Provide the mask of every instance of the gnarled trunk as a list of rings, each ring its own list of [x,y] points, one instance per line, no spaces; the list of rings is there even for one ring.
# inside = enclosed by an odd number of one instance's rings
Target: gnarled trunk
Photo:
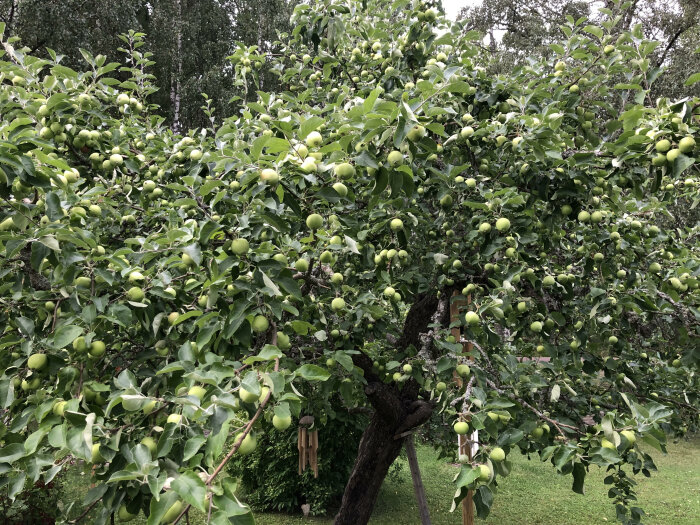
[[[334,520],[334,525],[363,525],[368,523],[375,505],[379,491],[391,465],[400,453],[404,441],[399,436],[408,430],[418,427],[428,420],[434,407],[430,402],[420,399],[419,385],[412,379],[407,380],[400,389],[395,383],[386,384],[373,372],[371,359],[365,353],[353,354],[353,364],[363,369],[367,384],[365,390],[368,400],[374,409],[374,413],[363,435],[359,446],[357,458],[344,492],[340,509]],[[433,315],[438,309],[438,302],[435,296],[427,295],[418,298],[409,311],[402,336],[397,344],[401,349],[412,345],[418,347],[421,334],[426,331]]]

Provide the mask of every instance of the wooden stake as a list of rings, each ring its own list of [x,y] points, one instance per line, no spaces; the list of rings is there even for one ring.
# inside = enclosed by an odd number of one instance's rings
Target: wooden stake
[[[468,489],[467,495],[462,501],[462,521],[463,525],[474,525],[474,518],[473,491]],[[450,320],[451,324],[459,320],[460,307],[471,304],[471,297],[467,296],[466,302],[452,300],[450,307]],[[458,448],[459,454],[466,454],[471,462],[472,458],[471,451],[471,447],[465,434],[458,436]],[[457,341],[461,341],[461,331],[459,327],[453,327],[451,331],[452,335]],[[463,351],[470,352],[472,348],[471,342],[463,346]],[[460,387],[462,386],[462,380],[457,376],[457,380]],[[452,297],[457,296],[458,292],[455,290]]]
[[[421,477],[414,442],[414,437],[412,433],[404,438],[404,444],[410,468],[413,484],[415,494],[419,509],[421,520],[421,525],[431,525],[428,506],[424,488]]]

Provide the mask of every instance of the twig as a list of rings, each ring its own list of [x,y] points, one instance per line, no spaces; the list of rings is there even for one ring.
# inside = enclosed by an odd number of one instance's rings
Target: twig
[[[249,421],[230,450],[211,475],[206,480],[205,484],[208,488],[216,477],[239,449],[244,439],[250,432],[254,424],[262,413],[271,396],[271,391],[268,391],[267,395],[261,402],[255,414]],[[188,503],[172,523],[175,525],[187,514],[191,506]],[[272,344],[277,345],[277,336],[273,325],[272,336]],[[275,359],[274,371],[278,371],[279,367],[279,358]]]

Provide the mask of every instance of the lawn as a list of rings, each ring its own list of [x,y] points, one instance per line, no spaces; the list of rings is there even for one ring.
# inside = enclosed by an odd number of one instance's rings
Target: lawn
[[[607,496],[607,486],[603,485],[604,472],[594,466],[586,479],[586,495],[575,494],[571,490],[571,476],[564,477],[552,476],[553,468],[548,464],[528,460],[524,457],[511,455],[515,465],[512,474],[501,483],[491,514],[487,520],[477,520],[477,523],[506,525],[535,524],[568,525],[615,523],[615,511]],[[700,436],[693,439],[669,445],[669,455],[653,454],[659,470],[650,478],[638,477],[639,504],[648,512],[644,523],[651,525],[696,525],[700,514]],[[418,446],[417,451],[433,525],[461,525],[461,512],[449,513],[453,489],[451,483],[457,468],[438,459],[436,453],[428,447]],[[408,466],[404,465],[397,479],[386,481],[382,487],[371,523],[375,525],[414,525],[419,522]],[[302,524],[325,525],[332,523],[332,518],[307,518],[278,514],[258,514],[255,521],[260,525],[287,525]],[[69,478],[66,489],[80,496],[86,487],[78,474]],[[193,516],[190,523],[201,525],[204,521],[201,516]],[[136,520],[132,523],[146,523]]]

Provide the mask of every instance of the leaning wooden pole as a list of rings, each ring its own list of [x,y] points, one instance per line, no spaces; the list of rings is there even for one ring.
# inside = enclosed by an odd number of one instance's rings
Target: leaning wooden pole
[[[414,435],[412,433],[404,438],[404,443],[412,478],[414,490],[419,509],[421,521],[421,525],[431,525],[427,500],[419,468],[414,442]]]
[[[462,521],[463,525],[474,525],[475,521],[474,513],[473,492],[470,488],[467,493],[467,495],[462,501]],[[471,462],[472,458],[471,450],[472,448],[466,435],[460,435],[458,438],[458,454],[466,454]],[[465,305],[464,301],[457,301],[453,299],[450,306],[450,320],[452,324],[459,320],[460,307]],[[456,341],[461,341],[461,331],[458,325],[451,329],[452,335]],[[464,345],[463,350],[467,352],[471,351],[471,344],[468,343]],[[461,388],[462,384],[460,377],[456,376]],[[453,294],[453,298],[459,294],[456,290]],[[470,297],[467,297],[466,304],[470,303]]]

